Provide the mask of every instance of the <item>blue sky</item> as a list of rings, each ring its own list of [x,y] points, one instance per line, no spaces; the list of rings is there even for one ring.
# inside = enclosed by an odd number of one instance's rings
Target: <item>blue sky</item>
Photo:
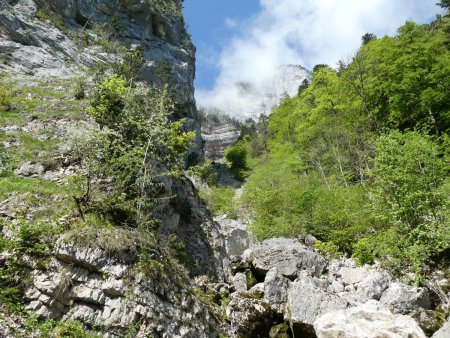
[[[366,32],[375,33],[378,37],[395,34],[397,29],[408,20],[423,23],[430,22],[441,10],[434,4],[439,0],[184,0],[185,21],[197,49],[196,99],[199,106],[208,106],[219,107],[235,103],[238,109],[242,104],[237,84],[245,82],[257,88],[271,80],[279,67],[288,64],[298,64],[312,69],[315,64],[324,63],[334,67],[339,60],[348,61],[361,44],[361,36]]]
[[[236,32],[232,26],[234,22],[241,22],[256,14],[260,9],[259,0],[184,0],[184,13],[188,31],[192,36],[193,41],[197,49],[197,62],[196,85],[202,88],[212,88],[214,81],[219,74],[219,69],[215,63],[211,61],[218,57],[225,44],[229,41]]]

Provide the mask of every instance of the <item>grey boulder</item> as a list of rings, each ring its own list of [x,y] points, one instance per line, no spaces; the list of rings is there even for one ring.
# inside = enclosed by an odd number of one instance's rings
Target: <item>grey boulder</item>
[[[406,285],[401,283],[396,282],[391,284],[387,290],[383,294],[380,300],[381,304],[391,309],[392,312],[406,314],[411,312],[419,308],[428,309],[431,307],[431,304],[428,290],[424,288],[418,288]]]
[[[249,258],[257,271],[265,274],[272,268],[277,267],[280,273],[284,276],[288,278],[294,279],[298,276],[300,271],[305,270],[309,271],[316,276],[321,276],[326,263],[323,257],[297,240],[284,238],[274,238],[263,241],[259,246],[253,248]]]
[[[346,308],[348,304],[345,300],[333,294],[321,290],[310,284],[306,284],[301,282],[295,282],[290,284],[288,291],[287,298],[286,312],[290,314],[291,321],[295,324],[312,325],[314,322],[320,315],[333,311]]]
[[[380,306],[377,301],[373,300],[357,307],[329,312],[319,317],[314,323],[315,332],[318,338],[362,338],[376,338],[380,337],[387,338],[424,338],[426,337],[419,325],[409,316],[394,314],[387,309]]]

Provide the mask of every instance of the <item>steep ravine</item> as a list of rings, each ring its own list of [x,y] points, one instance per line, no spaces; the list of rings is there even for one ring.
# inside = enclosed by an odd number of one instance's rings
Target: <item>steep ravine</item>
[[[87,121],[86,109],[89,99],[73,100],[74,76],[90,78],[89,68],[99,62],[109,65],[116,57],[109,42],[143,47],[145,61],[143,76],[149,85],[156,83],[161,66],[166,67],[176,94],[177,118],[186,118],[185,128],[198,133],[187,161],[193,163],[203,158],[194,98],[195,50],[185,30],[179,1],[107,0],[36,1],[30,0],[15,0],[0,2],[0,57],[3,61],[1,68],[7,75],[6,84],[18,86],[15,95],[23,101],[1,118],[0,132],[5,152],[14,158],[14,170],[2,180],[0,209],[2,237],[19,243],[25,236],[14,238],[14,231],[23,221],[56,223],[66,230],[56,235],[49,257],[39,263],[25,266],[28,278],[23,298],[26,311],[42,320],[53,319],[58,323],[76,321],[83,325],[82,334],[91,331],[105,337],[267,337],[276,338],[299,337],[426,337],[418,323],[431,332],[443,323],[434,310],[444,302],[429,289],[412,287],[395,281],[389,273],[376,265],[359,267],[350,259],[326,260],[313,248],[314,238],[291,239],[279,238],[253,243],[244,223],[222,215],[214,218],[190,178],[164,181],[164,201],[158,211],[160,222],[148,265],[136,264],[139,259],[134,249],[143,239],[130,237],[131,229],[94,228],[94,234],[71,227],[71,219],[80,216],[66,206],[73,203],[66,182],[81,170],[64,138],[70,123]],[[23,314],[10,311],[1,304],[0,309],[0,337],[39,337],[39,330],[28,323]],[[11,267],[16,254],[32,255],[19,245],[13,250],[0,251],[0,268]],[[94,26],[111,25],[117,32],[112,40],[104,41]],[[448,321],[445,327],[434,338],[448,337]],[[73,331],[66,334],[71,337],[87,337]],[[51,210],[59,210],[50,220]]]

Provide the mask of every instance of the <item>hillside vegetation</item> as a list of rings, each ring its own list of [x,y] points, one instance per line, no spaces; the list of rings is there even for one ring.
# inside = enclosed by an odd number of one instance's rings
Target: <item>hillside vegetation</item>
[[[280,236],[296,237],[312,234],[320,240],[316,246],[332,257],[344,253],[354,256],[361,264],[378,260],[398,272],[414,272],[417,279],[421,280],[433,266],[448,267],[450,251],[449,204],[450,181],[449,174],[450,80],[450,17],[437,17],[433,23],[422,25],[409,22],[399,28],[396,36],[379,38],[366,35],[363,44],[348,64],[340,62],[338,70],[325,66],[316,66],[310,85],[300,88],[298,96],[283,100],[270,117],[266,130],[259,132],[258,137],[245,137],[237,146],[246,148],[247,162],[252,166],[252,173],[248,179],[243,199],[253,212],[254,220],[252,230],[258,239]]]

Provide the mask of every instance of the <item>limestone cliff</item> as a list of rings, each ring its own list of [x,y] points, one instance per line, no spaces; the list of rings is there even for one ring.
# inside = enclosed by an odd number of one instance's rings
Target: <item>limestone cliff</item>
[[[207,120],[202,123],[202,138],[204,142],[204,148],[206,157],[214,161],[217,161],[223,159],[226,148],[234,145],[238,139],[240,135],[240,131],[237,127],[230,123],[209,123]]]
[[[40,221],[53,222],[62,227],[73,216],[66,214],[54,220],[36,215],[43,209],[58,210],[58,203],[73,204],[70,195],[64,197],[65,182],[81,170],[64,138],[71,122],[89,119],[85,113],[88,100],[78,101],[73,98],[73,77],[86,77],[88,85],[98,64],[108,64],[120,58],[119,50],[142,47],[145,61],[141,76],[150,85],[160,85],[167,79],[175,96],[177,118],[186,118],[185,128],[197,131],[197,139],[187,162],[195,162],[203,158],[194,94],[195,50],[186,31],[181,11],[181,1],[133,0],[80,0],[58,1],[9,0],[0,2],[0,67],[3,74],[7,74],[7,86],[16,83],[15,94],[22,99],[10,113],[18,118],[2,120],[0,124],[0,153],[5,148],[9,155],[30,151],[27,156],[14,156],[11,180],[26,180],[27,184],[38,184],[36,189],[27,188],[22,192],[12,187],[0,201],[0,238],[13,239],[17,223],[25,219],[37,227]],[[114,241],[124,250],[109,250],[99,243],[99,233],[87,242],[74,241],[73,233],[81,232],[68,225],[64,234],[58,234],[45,265],[37,269],[32,263],[26,272],[29,277],[23,298],[26,309],[40,317],[66,321],[75,320],[107,337],[139,336],[144,337],[216,337],[222,324],[215,310],[203,300],[189,278],[204,276],[219,281],[223,279],[222,254],[223,239],[217,225],[189,179],[164,179],[162,200],[155,215],[159,218],[158,235],[167,240],[173,239],[183,255],[183,265],[175,261],[174,253],[163,252],[165,244],[155,241],[149,249],[153,251],[144,272],[139,264],[139,254],[131,248],[142,239],[127,240],[129,232],[115,229],[104,237],[107,246]],[[0,269],[7,268],[20,253],[0,248]],[[15,334],[0,320],[0,335],[10,336]],[[26,144],[19,138],[27,138],[36,144],[48,142],[48,148]],[[52,185],[52,192],[47,195],[42,193],[42,185]],[[147,241],[137,245],[149,245]]]
[[[135,47],[139,46],[143,49],[145,62],[142,73],[143,78],[150,84],[157,82],[162,69],[168,74],[164,74],[170,82],[176,97],[176,103],[179,113],[179,118],[186,117],[186,128],[199,131],[200,127],[197,118],[195,105],[193,81],[195,74],[195,49],[186,31],[181,9],[181,1],[111,0],[70,0],[66,1],[56,0],[7,0],[0,2],[0,58],[3,62],[0,69],[11,73],[32,75],[40,77],[81,75],[84,67],[93,67],[99,62],[109,62],[117,58],[114,49],[121,45]],[[196,144],[190,153],[189,162],[195,162],[203,157],[199,133]]]

